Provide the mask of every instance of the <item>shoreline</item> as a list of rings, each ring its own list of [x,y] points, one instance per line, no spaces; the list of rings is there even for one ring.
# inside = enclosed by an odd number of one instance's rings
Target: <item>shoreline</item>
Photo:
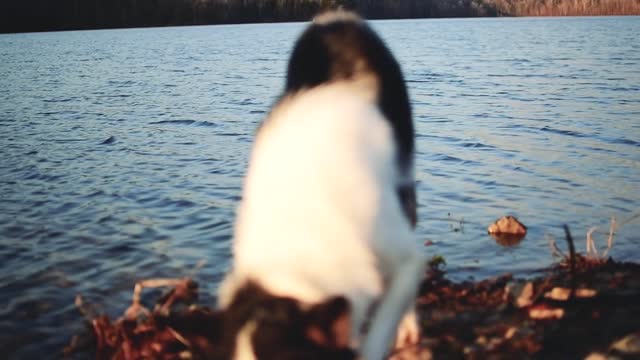
[[[269,22],[244,22],[222,23],[200,24],[162,25],[118,27],[84,28],[57,29],[51,30],[13,31],[6,32],[0,31],[0,35],[11,35],[28,34],[51,33],[76,32],[85,31],[101,31],[118,30],[151,29],[194,27],[221,26],[263,25],[294,24],[302,24],[306,23],[310,20],[288,20]],[[367,21],[402,21],[406,20],[410,21],[415,20],[464,20],[495,19],[538,19],[591,18],[640,17],[640,14],[623,14],[621,15],[532,15],[514,16],[510,15],[500,16],[478,16],[456,17],[429,17],[417,18],[413,17],[393,18],[368,18]]]
[[[45,0],[22,3],[12,0],[0,4],[0,34],[63,31],[209,25],[306,22],[322,11],[334,8],[343,8],[355,11],[370,20],[430,19],[447,18],[544,17],[605,16],[640,16],[640,0],[434,0],[419,2],[412,0],[401,0],[390,3],[374,3],[362,0],[336,0],[332,1],[316,0],[281,2],[273,0],[251,0],[237,3],[220,0],[187,0],[177,3],[168,3],[161,6],[154,5],[150,0],[141,0],[102,4],[99,0],[89,0],[85,2],[71,1],[52,5]]]
[[[449,358],[480,359],[560,359],[576,358],[603,359],[613,356],[617,359],[632,359],[640,355],[640,263],[595,259],[576,254],[574,260],[576,270],[572,272],[567,258],[550,268],[546,274],[529,279],[518,279],[509,274],[477,281],[452,281],[447,278],[442,258],[434,258],[422,283],[416,303],[421,321],[422,335],[420,344],[397,350],[389,359],[434,359]],[[143,287],[136,286],[133,303],[122,318],[113,320],[104,315],[91,314],[88,306],[77,300],[76,305],[90,322],[86,333],[74,336],[70,344],[64,351],[65,355],[92,354],[98,359],[129,359],[122,355],[148,353],[169,358],[173,355],[188,354],[193,358],[207,358],[216,346],[216,334],[212,333],[210,324],[221,320],[208,305],[193,305],[198,286],[190,279],[171,280],[147,280],[148,287],[163,286],[175,286],[172,290],[160,298],[153,311],[148,311],[138,301]]]

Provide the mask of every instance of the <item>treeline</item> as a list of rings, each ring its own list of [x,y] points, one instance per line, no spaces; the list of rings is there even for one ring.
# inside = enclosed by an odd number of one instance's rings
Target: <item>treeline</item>
[[[488,7],[495,9],[497,16],[583,16],[606,15],[640,15],[640,0],[484,0]]]
[[[0,32],[52,31],[57,30],[138,27],[238,23],[261,22],[306,21],[322,10],[341,7],[356,10],[368,19],[399,18],[502,16],[609,15],[640,15],[640,0],[25,0],[0,0]]]

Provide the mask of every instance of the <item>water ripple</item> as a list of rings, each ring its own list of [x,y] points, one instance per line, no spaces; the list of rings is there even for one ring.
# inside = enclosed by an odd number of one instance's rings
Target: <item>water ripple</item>
[[[215,127],[219,126],[221,125],[211,122],[207,121],[185,120],[163,120],[161,121],[151,122],[148,124],[156,124],[177,125],[192,125],[196,126]]]

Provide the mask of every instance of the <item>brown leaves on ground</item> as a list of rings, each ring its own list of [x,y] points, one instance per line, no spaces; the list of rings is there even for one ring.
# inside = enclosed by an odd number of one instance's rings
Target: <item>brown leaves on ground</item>
[[[165,359],[191,359],[206,358],[215,351],[211,345],[220,341],[220,314],[211,310],[191,305],[197,298],[198,285],[188,277],[183,279],[157,279],[147,280],[137,283],[134,291],[132,303],[121,318],[113,321],[104,315],[96,316],[85,310],[86,306],[79,296],[75,303],[84,314],[91,317],[91,327],[94,342],[89,345],[95,352],[95,358],[100,360]],[[161,297],[151,312],[140,303],[141,290],[146,287],[168,287],[173,287],[170,291]],[[87,344],[76,339],[65,351],[68,354],[88,351]]]
[[[565,267],[559,265],[546,275],[528,281],[516,280],[510,274],[482,281],[452,282],[445,277],[444,260],[437,257],[431,264],[421,287],[417,303],[421,319],[423,337],[419,345],[396,351],[390,359],[580,359],[590,356],[615,356],[620,359],[640,358],[639,342],[640,322],[640,265],[614,262],[585,263],[577,268],[574,281]],[[137,284],[132,304],[121,319],[113,321],[103,315],[97,316],[84,311],[90,319],[94,341],[92,347],[98,359],[194,359],[215,357],[216,347],[222,336],[220,314],[210,309],[189,305],[197,296],[197,285],[190,279],[149,280]],[[173,290],[161,298],[153,310],[147,310],[139,301],[142,287],[173,286]],[[80,300],[78,305],[81,309],[85,306]]]
[[[428,277],[423,283],[418,301],[422,321],[424,338],[421,344],[432,352],[434,358],[498,359],[581,359],[596,351],[603,354],[614,354],[620,358],[640,358],[640,353],[624,353],[611,346],[614,342],[640,330],[640,264],[608,262],[577,265],[576,288],[572,294],[570,273],[563,267],[557,267],[547,275],[527,282],[514,279],[509,275],[477,282],[466,281],[457,283],[448,280],[441,274]]]
[[[204,309],[188,309],[180,313],[169,316],[154,313],[148,318],[142,321],[122,318],[113,323],[104,315],[92,321],[93,328],[96,339],[96,359],[116,359],[120,360],[141,359],[190,359],[205,358],[207,353],[212,353],[211,344],[218,342],[218,336],[216,324],[220,320],[215,313]]]

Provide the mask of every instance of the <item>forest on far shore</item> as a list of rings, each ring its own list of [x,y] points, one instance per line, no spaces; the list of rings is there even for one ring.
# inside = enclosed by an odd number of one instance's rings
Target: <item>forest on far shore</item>
[[[341,7],[347,9],[354,9],[367,18],[374,19],[518,16],[566,16],[589,15],[640,15],[640,0],[33,0],[29,1],[5,0],[0,2],[0,33],[86,29],[219,24],[300,21],[306,21],[322,10]]]

